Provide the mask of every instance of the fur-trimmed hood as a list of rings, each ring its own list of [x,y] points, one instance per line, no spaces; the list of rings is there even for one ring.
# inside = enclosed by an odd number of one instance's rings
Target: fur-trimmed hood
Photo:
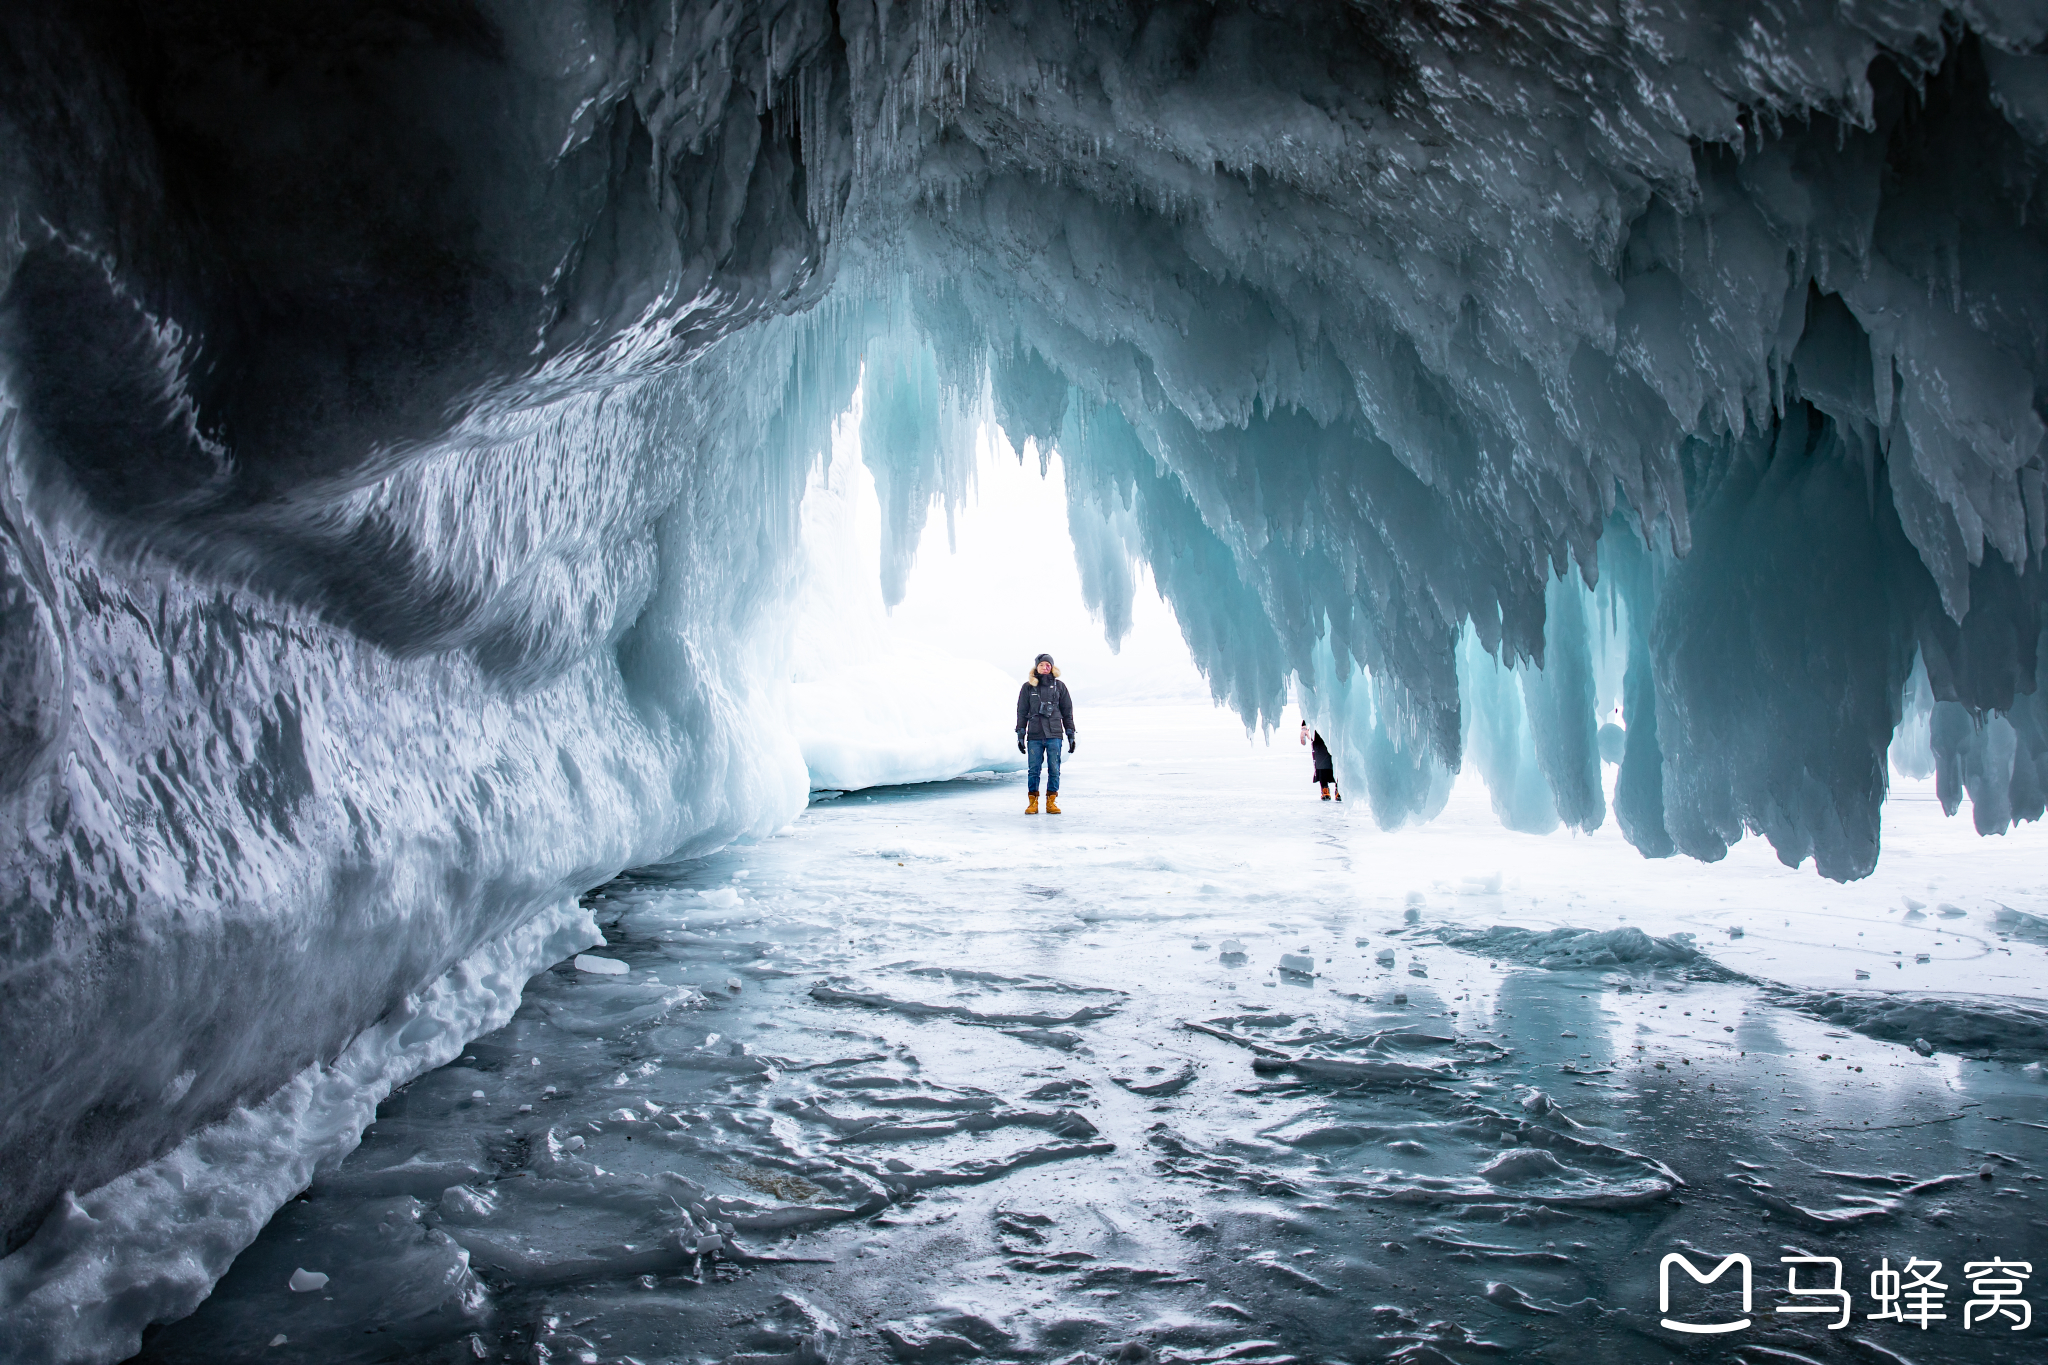
[[[1040,679],[1034,663],[1025,680],[1027,685],[1038,686]],[[1062,670],[1055,664],[1050,675],[1054,679],[1060,678]]]

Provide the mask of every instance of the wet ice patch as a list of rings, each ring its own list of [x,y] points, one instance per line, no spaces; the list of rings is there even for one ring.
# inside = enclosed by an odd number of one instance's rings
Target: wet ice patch
[[[917,990],[915,981],[887,987],[853,978],[837,977],[813,985],[809,996],[820,1003],[887,1011],[913,1018],[943,1020],[978,1026],[1048,1030],[1092,1023],[1114,1015],[1119,1003],[1088,1003],[1049,1007],[1037,995],[1049,991],[1078,996],[1110,996],[1120,1002],[1123,993],[1056,983],[991,981],[964,993],[973,1003],[955,1003],[955,997],[941,998]],[[1013,993],[1022,999],[1007,1002],[1004,997]]]
[[[694,988],[651,980],[631,982],[610,971],[592,973],[578,964],[574,997],[545,995],[535,1003],[558,1027],[586,1035],[614,1034],[649,1026],[677,1012],[702,1006],[703,998]]]

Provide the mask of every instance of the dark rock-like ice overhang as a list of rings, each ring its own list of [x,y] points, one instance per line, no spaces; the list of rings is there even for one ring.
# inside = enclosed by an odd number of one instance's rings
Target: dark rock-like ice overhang
[[[285,1083],[482,945],[623,866],[771,830],[803,802],[802,761],[778,730],[778,660],[803,476],[875,346],[928,363],[940,386],[877,384],[904,439],[869,449],[901,553],[932,494],[963,486],[933,405],[987,403],[1014,440],[1061,446],[1085,580],[1111,627],[1128,612],[1128,556],[1148,561],[1220,698],[1272,722],[1294,676],[1384,823],[1428,815],[1468,753],[1517,828],[1603,821],[1596,707],[1613,694],[1627,721],[1614,815],[1645,854],[1717,857],[1748,829],[1833,878],[1871,870],[1893,733],[1915,726],[1952,809],[1966,791],[1984,831],[2040,816],[2048,796],[2048,720],[2037,685],[2047,507],[2039,378],[2048,372],[2048,255],[2040,176],[2048,130],[2048,15],[2020,3],[1644,7],[1315,4],[502,4],[12,6],[0,26],[0,795],[6,814],[0,1224],[15,1247],[64,1190],[94,1187]]]

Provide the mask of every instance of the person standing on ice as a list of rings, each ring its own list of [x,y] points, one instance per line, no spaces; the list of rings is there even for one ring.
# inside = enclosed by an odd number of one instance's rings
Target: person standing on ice
[[[1076,737],[1071,696],[1049,654],[1039,654],[1019,693],[1015,718],[1019,752],[1029,754],[1027,815],[1039,813],[1040,766],[1046,770],[1046,814],[1061,814],[1057,801],[1060,782],[1061,742],[1064,737],[1069,755],[1076,750]]]
[[[1337,783],[1331,753],[1319,732],[1312,732],[1304,716],[1301,726],[1300,743],[1312,746],[1312,755],[1314,766],[1314,780],[1321,789],[1321,799],[1330,801],[1335,790],[1335,800],[1342,802],[1341,790],[1337,790]]]

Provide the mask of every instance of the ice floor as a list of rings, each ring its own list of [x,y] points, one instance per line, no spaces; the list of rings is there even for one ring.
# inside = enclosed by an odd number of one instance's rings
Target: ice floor
[[[2048,884],[2042,829],[1981,841],[1916,787],[1898,793],[1878,875],[1846,888],[1782,867],[1753,839],[1719,865],[1644,862],[1614,831],[1539,839],[1500,831],[1471,786],[1433,826],[1382,834],[1359,802],[1319,804],[1292,733],[1249,746],[1233,720],[1205,710],[1088,711],[1058,816],[1024,817],[1018,776],[856,794],[824,802],[765,844],[623,878],[592,896],[621,975],[560,966],[536,979],[513,1023],[390,1099],[356,1154],[279,1214],[195,1316],[151,1335],[141,1360],[739,1362],[1019,1360],[1306,1361],[2011,1361],[2038,1357],[2048,1324],[1963,1323],[1966,1261],[2029,1260],[2048,1281],[2048,1086],[2040,1078],[2041,1016],[2008,1009],[1804,1013],[1826,989],[2042,996],[2044,948],[2032,920]],[[1724,1336],[1683,1335],[1659,1326],[1659,1265],[1668,1252],[1755,1264],[1752,1325]],[[1946,1317],[1927,1326],[1868,1318],[1879,1260],[1941,1260]],[[1790,1255],[1838,1257],[1854,1317],[1780,1314]],[[1572,943],[1512,935],[1459,949],[1443,941],[1496,925],[1694,934],[1704,957],[1672,945],[1628,962],[1630,936]],[[1678,1276],[1672,1314],[1705,1323],[1738,1311]],[[1848,1017],[1879,1033],[1949,1031],[1935,1055],[1838,1026]]]

